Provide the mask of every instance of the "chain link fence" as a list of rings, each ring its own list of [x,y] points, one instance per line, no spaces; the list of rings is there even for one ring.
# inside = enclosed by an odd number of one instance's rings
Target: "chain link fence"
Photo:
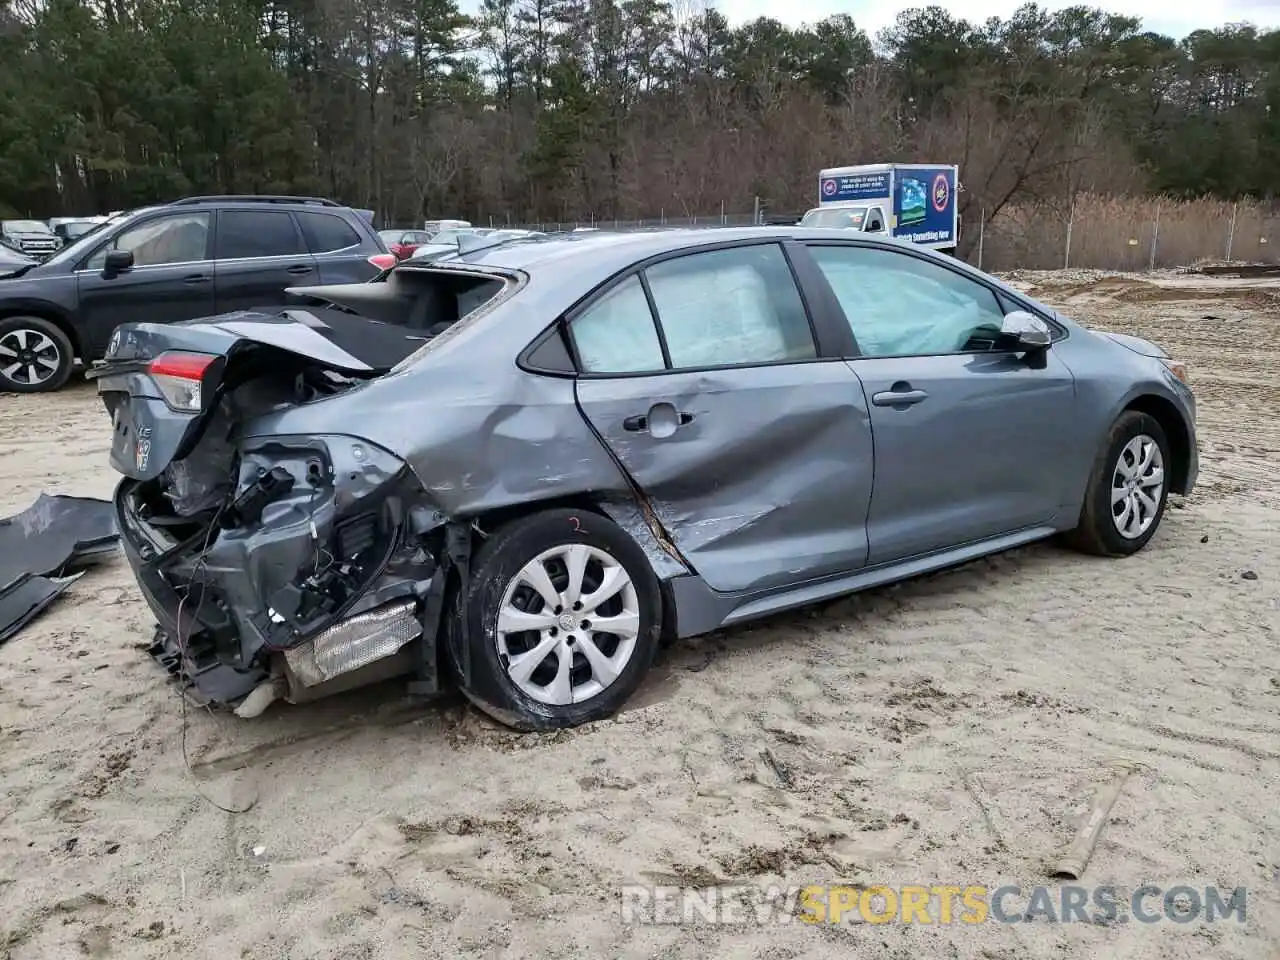
[[[1280,204],[1253,201],[1177,200],[1154,197],[1107,197],[1082,194],[1071,200],[1010,204],[992,218],[984,206],[968,210],[960,226],[961,250],[969,262],[987,271],[1084,268],[1134,272],[1220,261],[1280,264]],[[646,229],[739,227],[767,223],[795,223],[802,211],[775,214],[757,200],[750,211],[735,211],[725,203],[718,212],[680,217],[659,216],[637,219],[597,218],[589,214],[576,220],[520,220],[491,216],[472,221],[474,226],[555,233],[590,230],[617,231]]]

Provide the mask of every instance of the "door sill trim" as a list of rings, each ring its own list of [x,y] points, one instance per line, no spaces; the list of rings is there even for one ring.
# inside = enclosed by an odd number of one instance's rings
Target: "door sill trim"
[[[693,575],[673,578],[668,583],[677,616],[677,634],[681,639],[772,614],[951,567],[1050,537],[1060,532],[1054,526],[1038,525],[1018,531],[933,553],[859,569],[854,572],[818,581],[812,581],[761,596],[755,593],[735,594],[719,594],[709,588],[699,576]]]

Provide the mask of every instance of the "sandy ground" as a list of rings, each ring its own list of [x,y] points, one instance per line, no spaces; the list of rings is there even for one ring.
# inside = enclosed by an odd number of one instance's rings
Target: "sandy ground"
[[[1171,278],[1157,283],[1084,273],[1014,278],[1084,321],[1156,339],[1189,364],[1201,404],[1202,477],[1196,493],[1173,508],[1146,552],[1126,561],[1091,560],[1046,544],[673,648],[630,707],[614,720],[554,736],[519,736],[496,727],[453,699],[436,706],[407,706],[395,684],[304,707],[277,706],[254,722],[184,710],[142,651],[151,621],[122,560],[87,574],[55,608],[0,650],[0,958],[136,957],[140,958],[699,957],[1276,958],[1280,934],[1280,351],[1280,286]],[[1047,924],[901,924],[622,924],[618,888],[637,883],[864,884],[1051,885],[1046,868],[1071,837],[1084,803],[1118,757],[1145,764],[1127,783],[1081,884],[1114,886],[1122,898],[1142,885],[1247,888],[1247,921]],[[0,513],[20,510],[42,490],[106,496],[114,483],[105,458],[109,425],[91,389],[82,385],[47,398],[0,397]]]

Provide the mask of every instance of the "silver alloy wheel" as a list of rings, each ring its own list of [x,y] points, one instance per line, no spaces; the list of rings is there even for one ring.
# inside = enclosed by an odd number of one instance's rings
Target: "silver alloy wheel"
[[[507,583],[496,622],[496,643],[511,681],[531,699],[554,706],[581,703],[598,695],[619,677],[635,653],[640,625],[640,612],[636,588],[625,568],[611,554],[584,544],[567,544],[546,550],[530,561]]]
[[[44,333],[38,330],[20,327],[6,332],[0,338],[0,373],[13,382],[33,386],[47,381],[57,373],[62,359],[58,345]]]
[[[1151,436],[1141,434],[1132,438],[1121,451],[1113,472],[1111,491],[1111,508],[1113,522],[1120,535],[1126,539],[1137,539],[1145,533],[1155,521],[1164,492],[1165,471],[1160,446]]]

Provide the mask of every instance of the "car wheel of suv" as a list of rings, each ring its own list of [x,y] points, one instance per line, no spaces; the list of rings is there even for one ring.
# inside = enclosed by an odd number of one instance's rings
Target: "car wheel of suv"
[[[659,646],[662,603],[658,583],[641,548],[613,522],[593,512],[558,509],[514,521],[491,535],[475,556],[466,597],[456,590],[448,637],[449,655],[460,686],[469,699],[500,722],[524,731],[570,727],[612,715],[639,685]],[[463,652],[456,626],[460,617],[467,617],[469,648]]]
[[[1103,556],[1128,556],[1143,548],[1154,534],[1162,519],[1167,499],[1167,471],[1170,461],[1168,441],[1160,425],[1151,415],[1127,410],[1114,423],[1091,475],[1079,524],[1068,536],[1068,541],[1082,551]]]
[[[74,365],[74,351],[67,336],[54,324],[44,318],[19,316],[0,319],[0,390],[25,393],[59,390],[67,381]]]

